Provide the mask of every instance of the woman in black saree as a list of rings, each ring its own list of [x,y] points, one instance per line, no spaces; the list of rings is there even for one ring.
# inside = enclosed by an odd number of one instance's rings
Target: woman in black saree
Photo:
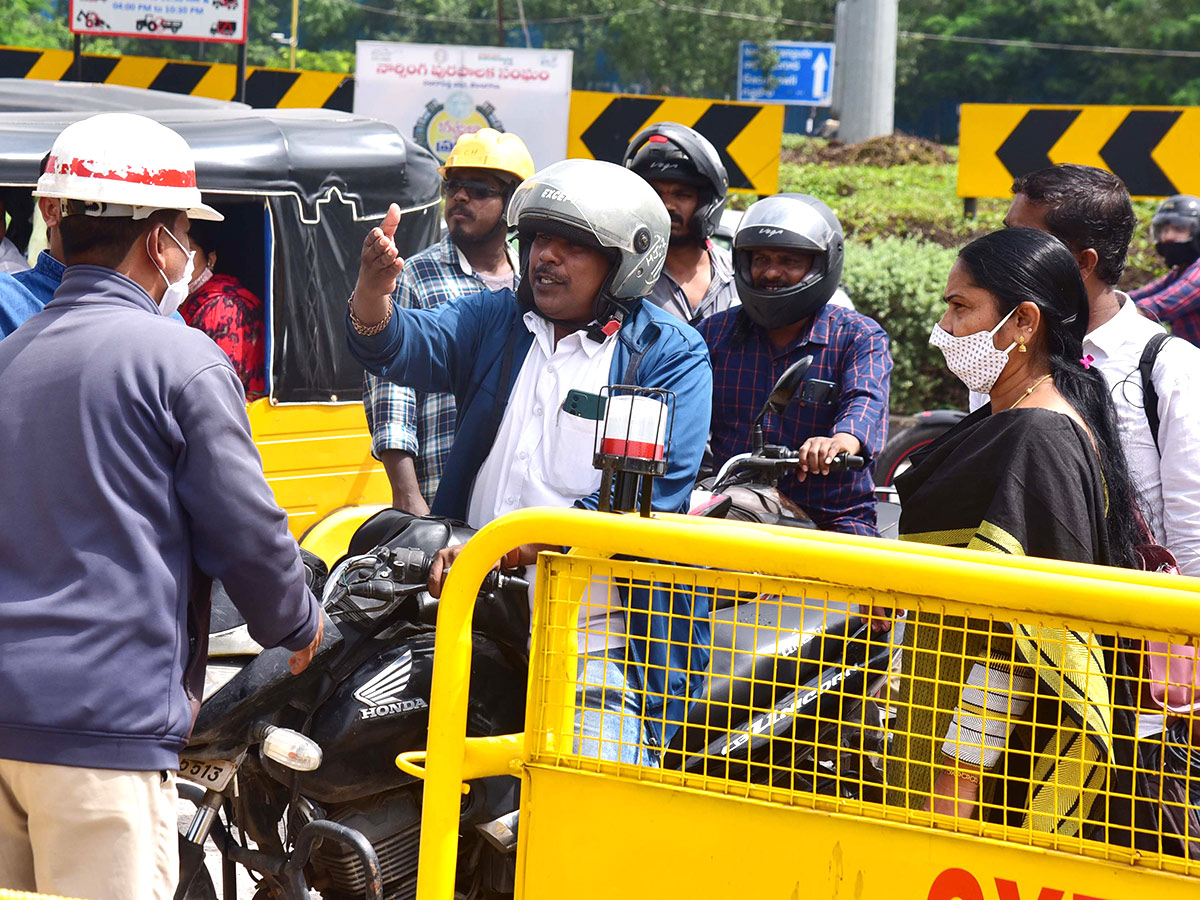
[[[1136,566],[1134,496],[1105,383],[1081,349],[1089,318],[1088,300],[1074,256],[1058,239],[1037,230],[1013,228],[986,235],[964,248],[950,274],[945,294],[948,309],[930,338],[943,351],[949,368],[971,389],[989,394],[991,401],[928,447],[895,483],[902,500],[901,539],[988,551],[1117,566]],[[1134,701],[1127,681],[1114,677],[1121,662],[1113,639],[1060,628],[922,613],[907,627],[902,684],[887,770],[888,802],[1045,833],[1130,843],[1129,831],[1110,827],[1129,820],[1132,806],[1111,800],[1106,791],[1131,796]]]

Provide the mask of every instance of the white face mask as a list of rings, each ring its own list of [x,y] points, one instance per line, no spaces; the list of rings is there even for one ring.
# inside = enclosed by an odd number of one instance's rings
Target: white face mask
[[[188,296],[190,283],[193,275],[195,251],[189,251],[173,234],[170,230],[164,227],[164,230],[171,238],[188,256],[184,271],[178,280],[171,282],[162,269],[155,263],[157,269],[167,283],[167,287],[162,298],[159,303],[160,313],[164,316],[172,316],[181,304]],[[149,252],[149,234],[147,240],[147,251]]]
[[[989,393],[1009,360],[1009,354],[1016,344],[1012,342],[1006,350],[1000,350],[994,344],[993,337],[1015,311],[1015,307],[991,331],[981,331],[965,336],[952,335],[937,324],[933,328],[929,343],[942,351],[948,367],[969,389],[978,393]]]

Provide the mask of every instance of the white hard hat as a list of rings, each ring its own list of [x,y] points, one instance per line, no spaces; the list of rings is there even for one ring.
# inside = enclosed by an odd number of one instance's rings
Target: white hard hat
[[[223,215],[203,203],[196,181],[194,158],[188,143],[177,132],[147,117],[126,113],[103,113],[68,126],[56,138],[44,173],[40,177],[33,196],[80,202],[86,206],[78,212],[94,216],[121,216],[142,219],[161,209],[184,211],[192,219],[222,221]]]

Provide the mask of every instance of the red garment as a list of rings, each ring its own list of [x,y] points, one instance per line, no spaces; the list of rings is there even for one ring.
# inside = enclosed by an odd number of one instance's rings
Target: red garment
[[[264,363],[265,355],[264,311],[262,301],[231,275],[215,274],[183,303],[179,311],[188,324],[203,331],[211,337],[230,359],[243,385],[248,401],[265,395]]]

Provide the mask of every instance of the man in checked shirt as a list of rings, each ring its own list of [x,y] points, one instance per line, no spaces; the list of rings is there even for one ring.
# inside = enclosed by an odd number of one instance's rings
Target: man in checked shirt
[[[1167,274],[1139,289],[1129,293],[1144,315],[1170,326],[1172,334],[1200,347],[1200,198],[1188,195],[1177,195],[1164,200],[1153,217],[1150,231],[1156,250],[1170,268]]]
[[[800,449],[801,464],[780,480],[779,491],[807,512],[821,529],[877,536],[872,464],[859,472],[829,470],[833,457],[842,452],[873,458],[885,443],[892,360],[887,335],[876,322],[856,312],[828,303],[838,286],[842,269],[844,240],[840,223],[825,203],[803,194],[782,194],[759,201],[747,210],[733,239],[734,278],[742,305],[705,319],[698,327],[708,346],[714,370],[711,445],[716,466],[738,453],[751,451],[752,423],[781,373],[806,354],[814,356],[803,390],[781,418],[769,413],[762,424],[767,442]]]
[[[444,214],[449,233],[438,242],[408,259],[399,279],[395,298],[400,308],[427,309],[480,290],[516,289],[516,257],[507,244],[506,207],[515,186],[533,174],[535,168],[529,151],[519,136],[486,128],[461,136],[439,172],[443,178]],[[372,452],[382,463],[392,486],[393,506],[421,516],[428,514],[455,431],[456,411],[452,394],[420,394],[367,373],[363,400],[372,441]]]

